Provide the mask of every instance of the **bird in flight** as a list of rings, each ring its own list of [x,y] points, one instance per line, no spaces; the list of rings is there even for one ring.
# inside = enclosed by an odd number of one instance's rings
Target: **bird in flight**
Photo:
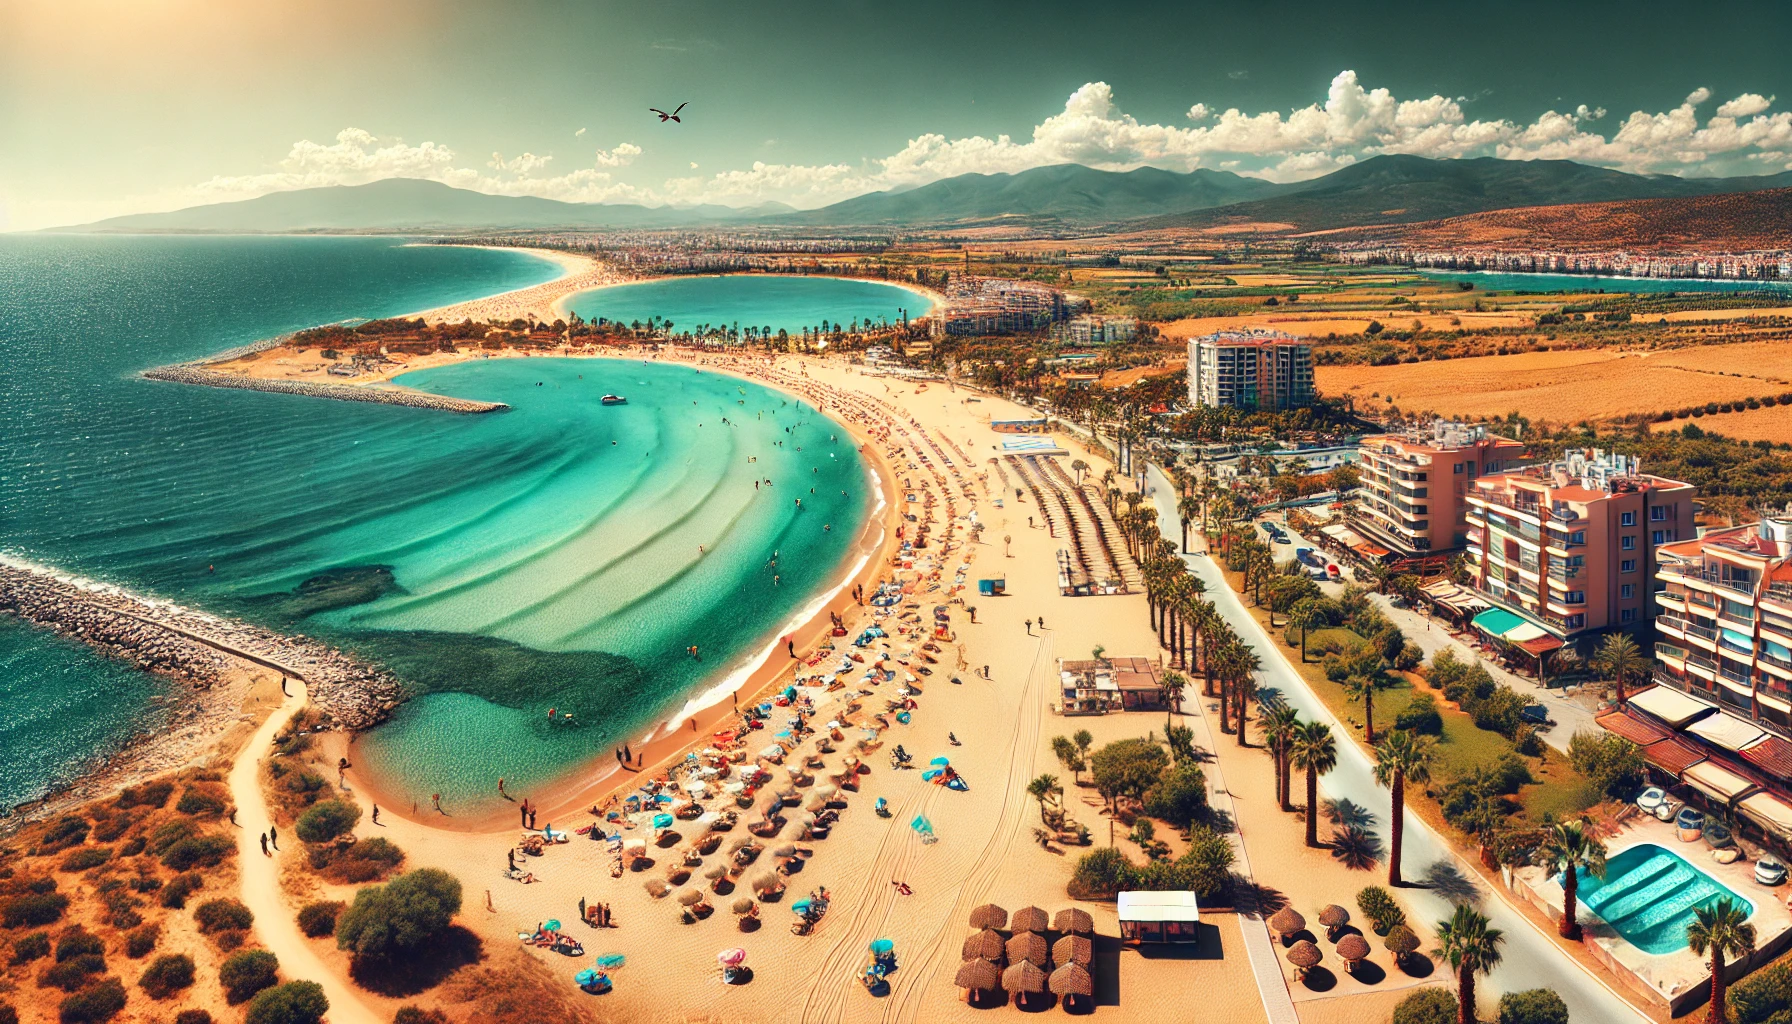
[[[672,112],[668,113],[656,108],[650,108],[651,112],[658,114],[661,122],[672,121],[682,123],[679,113],[688,102],[682,103]]]

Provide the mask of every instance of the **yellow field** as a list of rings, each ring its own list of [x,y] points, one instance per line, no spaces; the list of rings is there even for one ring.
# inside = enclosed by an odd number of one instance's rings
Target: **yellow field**
[[[1190,318],[1166,323],[1160,330],[1164,337],[1177,341],[1225,330],[1258,329],[1273,330],[1299,337],[1324,337],[1330,334],[1361,335],[1373,319],[1392,329],[1406,329],[1417,319],[1426,330],[1445,331],[1459,329],[1452,321],[1460,321],[1460,328],[1469,330],[1529,326],[1534,318],[1523,312],[1456,313],[1452,314],[1412,313],[1395,310],[1375,314],[1301,313],[1280,311],[1229,317]]]
[[[1682,310],[1661,314],[1657,319],[1664,319],[1670,322],[1735,320],[1757,317],[1792,317],[1792,307],[1755,307],[1751,308],[1715,310]]]
[[[1645,357],[1653,362],[1707,373],[1724,374],[1781,384],[1792,383],[1792,345],[1769,342],[1752,342],[1735,344],[1696,346],[1649,353]],[[1678,403],[1687,406],[1691,402]]]
[[[1650,428],[1657,431],[1678,430],[1689,424],[1694,424],[1706,431],[1718,433],[1731,438],[1750,441],[1765,440],[1776,443],[1792,443],[1792,408],[1776,406],[1738,412],[1707,415],[1696,419],[1688,419],[1652,424]]]

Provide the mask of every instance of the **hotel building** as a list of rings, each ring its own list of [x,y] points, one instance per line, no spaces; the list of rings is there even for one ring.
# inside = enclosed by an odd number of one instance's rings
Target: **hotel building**
[[[1312,404],[1315,397],[1311,348],[1307,342],[1280,333],[1263,331],[1228,331],[1190,340],[1188,374],[1190,405],[1214,408],[1235,408],[1248,411],[1283,411]]]
[[[1351,525],[1374,541],[1405,557],[1416,557],[1458,549],[1467,543],[1468,524],[1465,497],[1479,476],[1496,471],[1522,457],[1526,448],[1519,442],[1488,434],[1485,427],[1437,420],[1430,428],[1365,437],[1360,443],[1358,461],[1360,485],[1350,511]]]
[[[1610,629],[1631,630],[1645,625],[1652,616],[1650,600],[1661,551],[1696,534],[1692,512],[1693,485],[1641,473],[1636,458],[1593,451],[1570,451],[1558,462],[1480,476],[1468,493],[1468,561],[1477,595],[1563,640]]]

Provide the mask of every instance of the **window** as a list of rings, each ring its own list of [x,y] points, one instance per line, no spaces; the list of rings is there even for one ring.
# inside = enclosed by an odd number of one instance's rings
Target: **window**
[[[1463,474],[1463,464],[1459,462],[1454,464],[1453,472],[1458,475]]]
[[[1585,614],[1575,614],[1564,617],[1564,627],[1569,630],[1575,630],[1584,628],[1585,624]]]
[[[1666,531],[1662,530],[1653,530],[1651,537],[1651,545],[1661,545],[1666,539]]]
[[[1620,588],[1620,595],[1622,599],[1629,599],[1634,597],[1634,585],[1630,584],[1623,584]]]
[[[1564,597],[1562,603],[1571,605],[1576,604],[1585,604],[1585,598],[1584,591],[1568,591]]]
[[[1621,561],[1621,572],[1626,573],[1633,573],[1637,571],[1637,560],[1633,559],[1626,559]]]
[[[1573,545],[1585,545],[1585,530],[1580,531],[1575,531],[1569,534],[1569,543]]]
[[[1636,546],[1636,538],[1632,535],[1626,535],[1621,538],[1621,550],[1628,551],[1634,551]]]
[[[1650,509],[1650,520],[1654,522],[1659,522],[1664,521],[1668,518],[1667,514],[1668,510],[1666,506],[1655,506]]]
[[[1634,511],[1621,512],[1621,518],[1620,525],[1623,527],[1631,527],[1636,525],[1636,516]]]
[[[1636,617],[1636,609],[1628,608],[1620,610],[1620,619],[1621,623],[1631,623],[1635,621]]]

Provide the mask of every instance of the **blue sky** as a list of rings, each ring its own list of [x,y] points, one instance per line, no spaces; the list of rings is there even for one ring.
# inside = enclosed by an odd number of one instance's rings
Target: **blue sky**
[[[0,226],[18,229],[258,195],[271,190],[419,175],[485,191],[589,201],[820,205],[873,189],[908,187],[955,173],[1009,171],[1068,160],[1104,167],[1220,168],[1283,180],[1312,176],[1380,152],[1570,158],[1633,171],[1698,175],[1768,173],[1792,166],[1791,7],[1774,4],[1224,4],[752,3],[681,0],[647,3],[286,0],[0,0]],[[684,124],[661,124],[645,108],[688,102]]]

